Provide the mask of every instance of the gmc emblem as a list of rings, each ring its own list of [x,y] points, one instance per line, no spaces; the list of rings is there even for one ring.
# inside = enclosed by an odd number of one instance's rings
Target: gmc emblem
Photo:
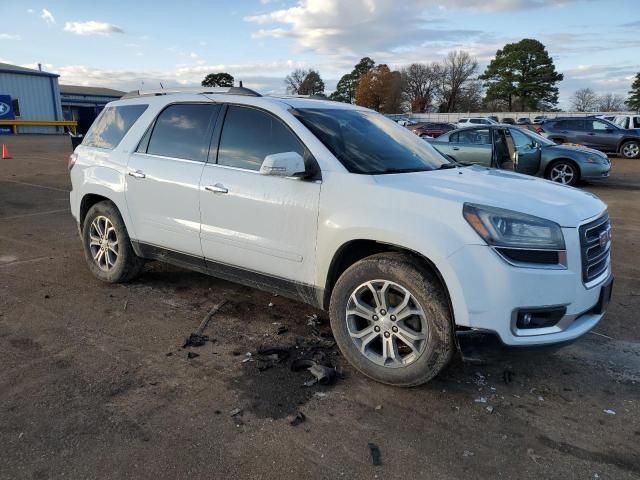
[[[606,248],[611,240],[611,228],[609,227],[604,231],[600,233],[599,238],[599,244],[602,249]]]

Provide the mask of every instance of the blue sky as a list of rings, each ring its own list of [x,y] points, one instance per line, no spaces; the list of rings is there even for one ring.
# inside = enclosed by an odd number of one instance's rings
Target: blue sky
[[[565,79],[560,85],[562,106],[567,106],[569,96],[578,88],[589,87],[600,93],[627,93],[633,76],[640,70],[640,10],[638,0],[342,0],[312,0],[290,1],[265,0],[207,1],[121,1],[85,2],[60,0],[36,1],[0,0],[0,61],[32,67],[41,62],[46,70],[61,74],[61,83],[103,86],[127,90],[147,86],[197,85],[208,72],[227,71],[247,86],[266,92],[284,92],[284,75],[298,67],[319,69],[330,91],[342,74],[347,73],[363,55],[396,68],[412,62],[428,62],[440,59],[453,49],[467,50],[477,57],[482,69],[503,44],[525,38],[536,38],[545,44]]]

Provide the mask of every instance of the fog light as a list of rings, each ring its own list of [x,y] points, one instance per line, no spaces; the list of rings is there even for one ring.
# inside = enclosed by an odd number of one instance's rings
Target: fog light
[[[563,307],[554,307],[535,309],[520,310],[517,315],[516,326],[519,329],[547,328],[556,325],[565,314],[566,312],[566,307],[562,306]]]

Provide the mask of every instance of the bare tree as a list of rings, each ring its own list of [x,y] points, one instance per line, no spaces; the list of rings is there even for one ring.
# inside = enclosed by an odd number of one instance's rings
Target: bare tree
[[[438,78],[436,74],[438,69],[435,65],[414,63],[401,69],[402,89],[406,99],[411,104],[411,111],[419,113],[426,111],[427,107],[431,105],[438,83]]]
[[[582,112],[588,112],[593,111],[597,108],[598,98],[596,94],[592,89],[588,88],[584,88],[576,91],[571,98],[571,104],[575,111]]]
[[[284,81],[286,85],[286,89],[289,94],[296,95],[298,94],[301,86],[308,75],[310,71],[302,69],[296,69],[285,77]]]
[[[478,68],[477,60],[468,53],[464,51],[451,51],[438,67],[436,72],[439,80],[438,94],[440,98],[441,110],[448,112],[456,111],[459,107],[458,103],[466,83],[472,79]]]
[[[615,112],[624,110],[625,100],[625,96],[618,94],[608,93],[600,96],[597,100],[598,110],[601,112]]]

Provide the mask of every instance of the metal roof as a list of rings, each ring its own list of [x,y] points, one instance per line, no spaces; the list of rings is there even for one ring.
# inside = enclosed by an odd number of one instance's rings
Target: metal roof
[[[61,94],[73,95],[96,96],[104,96],[108,97],[121,98],[125,93],[125,92],[112,89],[108,88],[84,86],[70,85],[66,85],[60,84],[59,86]]]
[[[0,62],[0,73],[10,73],[28,75],[41,76],[56,77],[60,76],[56,74],[38,70]]]

